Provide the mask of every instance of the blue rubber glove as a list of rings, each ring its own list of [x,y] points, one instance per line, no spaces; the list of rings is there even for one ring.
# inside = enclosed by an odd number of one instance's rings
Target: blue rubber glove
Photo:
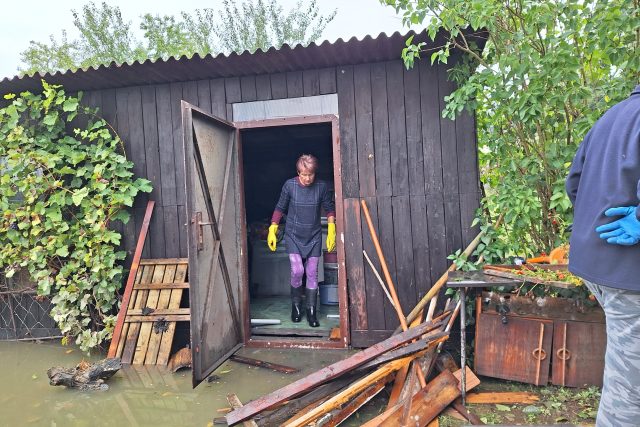
[[[618,216],[624,216],[622,218],[607,224],[602,225],[596,228],[596,232],[601,233],[599,238],[606,239],[608,243],[626,246],[631,246],[640,242],[640,222],[636,216],[636,206],[630,206],[628,207],[618,207],[607,209],[604,214],[609,217]]]

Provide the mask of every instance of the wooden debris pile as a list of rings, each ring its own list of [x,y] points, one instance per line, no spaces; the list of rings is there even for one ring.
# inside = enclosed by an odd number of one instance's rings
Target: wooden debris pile
[[[483,424],[478,418],[467,411],[458,398],[461,394],[460,380],[462,371],[453,373],[446,367],[440,367],[441,372],[433,377],[432,373],[436,370],[438,351],[449,336],[449,332],[460,310],[460,303],[447,302],[442,313],[434,317],[439,292],[447,280],[448,272],[456,269],[455,264],[438,280],[407,317],[403,313],[365,202],[361,201],[363,210],[386,282],[386,286],[374,266],[370,263],[382,287],[389,296],[398,316],[400,327],[387,339],[355,354],[347,359],[337,362],[243,406],[233,395],[229,399],[234,409],[224,417],[229,426],[241,423],[245,425],[262,426],[281,425],[291,427],[312,425],[319,426],[336,426],[353,414],[376,395],[381,392],[387,383],[394,381],[386,411],[367,423],[366,426],[425,426],[437,421],[437,416],[451,404],[455,411],[473,424]],[[465,384],[467,391],[479,382],[467,367]],[[482,233],[464,250],[467,255],[471,253],[480,240]]]

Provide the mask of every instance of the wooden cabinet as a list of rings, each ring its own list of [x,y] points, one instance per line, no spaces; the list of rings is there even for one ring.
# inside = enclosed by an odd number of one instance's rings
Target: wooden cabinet
[[[603,311],[598,307],[586,306],[577,301],[560,298],[543,298],[533,299],[485,292],[477,300],[475,351],[475,372],[480,375],[541,385],[546,384],[551,380],[552,384],[573,387],[593,385],[601,386],[606,342],[606,335]]]

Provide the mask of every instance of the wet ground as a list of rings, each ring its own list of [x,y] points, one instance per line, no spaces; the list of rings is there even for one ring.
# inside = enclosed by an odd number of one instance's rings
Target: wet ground
[[[343,350],[290,350],[242,349],[238,354],[302,369],[299,373],[288,375],[227,361],[213,373],[220,379],[202,384],[193,390],[191,386],[191,370],[183,370],[173,374],[162,368],[148,367],[128,367],[121,370],[108,382],[110,390],[102,392],[82,392],[49,385],[46,370],[53,366],[73,367],[83,359],[83,354],[75,348],[64,347],[55,342],[36,343],[18,342],[0,342],[0,426],[163,426],[211,426],[212,418],[224,415],[217,411],[228,407],[226,395],[235,392],[242,402],[246,402],[261,396],[313,372],[322,367],[347,357],[353,353]],[[355,419],[346,425],[360,425],[362,420]],[[103,356],[95,356],[84,360],[97,360]]]

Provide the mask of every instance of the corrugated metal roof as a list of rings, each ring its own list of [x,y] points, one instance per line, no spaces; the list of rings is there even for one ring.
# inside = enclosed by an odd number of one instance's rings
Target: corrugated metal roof
[[[412,31],[405,34],[396,32],[389,36],[382,32],[375,38],[367,36],[360,40],[354,37],[346,41],[339,39],[334,42],[325,41],[320,44],[312,43],[307,46],[297,45],[293,47],[286,44],[279,48],[272,47],[266,51],[259,50],[253,53],[249,52],[201,56],[197,54],[190,58],[183,56],[179,58],[172,57],[167,60],[149,60],[120,64],[113,62],[107,66],[102,65],[82,70],[40,74],[36,73],[31,76],[4,78],[0,83],[0,93],[17,92],[25,90],[39,90],[41,78],[50,83],[61,84],[69,91],[100,89],[216,78],[221,77],[252,75],[310,69],[398,59],[408,37],[415,34],[414,42],[424,41],[433,46],[438,45],[441,38],[437,37],[435,42],[430,41],[425,30],[417,34]]]

